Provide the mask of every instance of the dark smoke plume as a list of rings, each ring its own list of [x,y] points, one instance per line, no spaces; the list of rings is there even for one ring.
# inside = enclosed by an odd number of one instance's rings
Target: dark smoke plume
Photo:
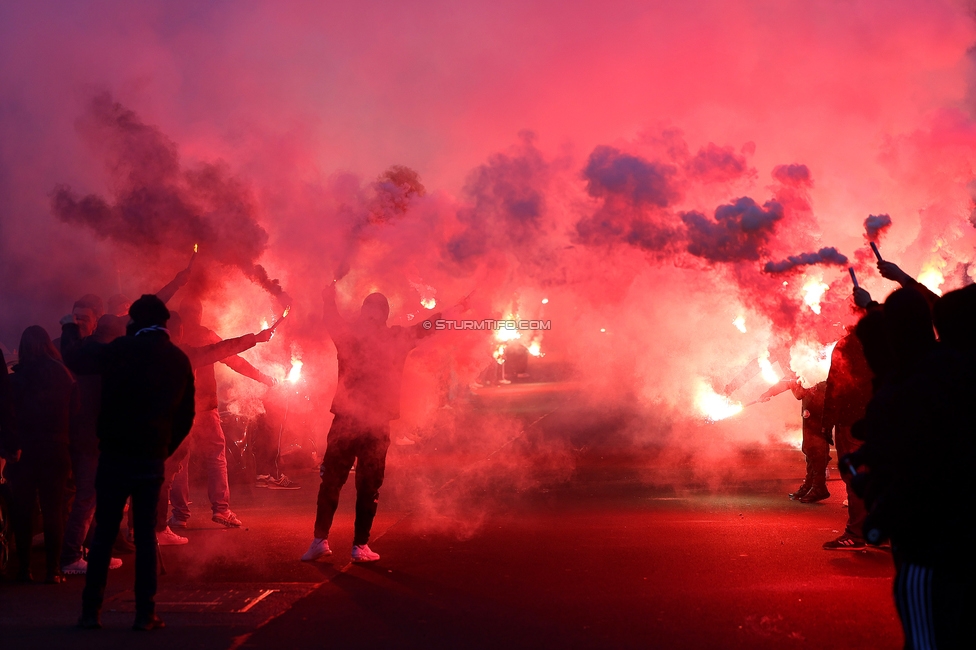
[[[688,243],[687,249],[692,255],[716,262],[729,262],[759,259],[774,231],[776,222],[784,217],[783,205],[776,201],[766,201],[761,207],[750,197],[741,197],[731,204],[719,206],[715,211],[713,220],[696,211],[684,213],[681,218],[687,228]]]
[[[111,201],[95,194],[79,196],[66,185],[57,185],[52,195],[52,211],[63,222],[90,227],[97,236],[142,250],[161,249],[190,252],[195,244],[199,244],[203,254],[220,263],[238,268],[250,279],[264,288],[283,305],[291,303],[277,280],[270,279],[265,269],[256,262],[267,247],[268,235],[258,222],[255,201],[244,183],[230,175],[225,165],[205,163],[191,169],[182,168],[176,144],[156,127],[145,123],[133,112],[103,93],[93,98],[86,113],[78,122],[78,129],[91,146],[102,155],[113,196]]]
[[[802,266],[821,264],[829,264],[844,265],[848,264],[848,258],[839,252],[833,247],[825,247],[816,252],[806,253],[788,256],[787,259],[776,262],[771,261],[766,263],[763,269],[765,273],[783,273],[792,270],[797,267]]]
[[[892,220],[888,214],[881,214],[879,215],[869,215],[864,222],[865,234],[868,241],[878,242],[880,237],[889,229],[892,224]]]

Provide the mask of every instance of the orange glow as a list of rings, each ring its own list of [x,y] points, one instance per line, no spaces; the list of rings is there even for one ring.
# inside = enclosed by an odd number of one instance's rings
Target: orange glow
[[[705,419],[712,422],[722,420],[737,414],[743,410],[743,406],[738,402],[734,402],[727,397],[717,394],[706,382],[700,382],[695,401],[698,409]]]
[[[293,356],[292,360],[292,366],[287,376],[287,381],[294,383],[300,379],[303,362],[299,359]]]

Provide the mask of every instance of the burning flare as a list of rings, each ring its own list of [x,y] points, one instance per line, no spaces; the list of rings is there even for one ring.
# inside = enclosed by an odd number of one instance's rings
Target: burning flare
[[[772,366],[769,359],[770,354],[767,349],[758,359],[758,361],[762,377],[764,381],[771,385],[778,383],[781,378],[775,371]]]
[[[301,359],[293,356],[291,362],[292,366],[286,377],[287,381],[295,384],[300,379],[303,363]]]
[[[826,380],[830,367],[830,357],[836,342],[826,345],[822,345],[815,341],[801,340],[792,346],[790,353],[790,367],[800,380],[800,384],[806,388],[810,388],[819,383]]]
[[[939,256],[930,260],[924,264],[917,280],[921,284],[925,286],[934,293],[941,296],[942,294],[941,286],[945,279],[942,270],[946,266],[946,262]]]
[[[716,393],[707,382],[701,381],[697,393],[695,401],[697,407],[706,420],[712,422],[725,419],[737,414],[743,410],[741,403],[733,402],[727,397]]]
[[[740,315],[733,320],[732,323],[738,331],[739,330],[742,334],[747,332],[745,321],[745,317]]]
[[[822,282],[822,276],[815,276],[807,279],[802,289],[804,302],[814,313],[819,315],[821,311],[820,301],[830,286]]]

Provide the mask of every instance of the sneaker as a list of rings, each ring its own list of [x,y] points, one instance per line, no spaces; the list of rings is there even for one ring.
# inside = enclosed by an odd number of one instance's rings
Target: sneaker
[[[167,526],[171,529],[187,529],[187,521],[178,519],[172,516],[167,522]]]
[[[188,538],[180,536],[173,532],[168,525],[164,530],[156,533],[157,541],[160,546],[167,546],[187,544],[189,542]]]
[[[238,528],[242,526],[242,523],[236,515],[230,511],[225,512],[227,513],[213,515],[212,520],[214,522],[229,528]]]
[[[826,486],[813,486],[808,492],[798,499],[802,503],[808,504],[822,501],[830,497],[830,494]]]
[[[66,575],[86,575],[88,563],[83,557],[75,562],[68,565],[62,566],[62,573]],[[111,557],[109,564],[109,569],[114,570],[120,568],[124,562],[119,558]]]
[[[154,614],[147,615],[137,614],[135,620],[133,627],[133,630],[138,631],[148,631],[165,628],[165,624],[161,618]]]
[[[301,557],[301,561],[309,562],[314,561],[322,557],[333,555],[326,538],[314,538],[307,552]]]
[[[269,481],[273,480],[270,475],[265,474],[263,475],[258,475],[256,478],[256,482],[255,487],[260,488],[265,488],[269,487]]]
[[[798,500],[804,496],[811,489],[811,485],[805,481],[793,492],[788,495],[791,500]]]
[[[99,614],[96,610],[95,612],[84,612],[79,619],[78,626],[83,629],[101,629],[102,626],[100,620]]]
[[[352,551],[352,562],[361,563],[378,561],[380,559],[380,555],[371,550],[365,543],[364,545],[354,545]]]
[[[296,490],[301,488],[300,485],[290,480],[286,475],[282,474],[278,479],[270,478],[267,481],[267,487],[272,490]]]
[[[87,561],[83,558],[79,558],[78,560],[72,563],[62,566],[62,573],[69,575],[84,575],[87,571]]]
[[[822,545],[824,550],[862,550],[866,548],[866,544],[863,539],[857,538],[845,533],[836,539],[831,541],[826,542]]]

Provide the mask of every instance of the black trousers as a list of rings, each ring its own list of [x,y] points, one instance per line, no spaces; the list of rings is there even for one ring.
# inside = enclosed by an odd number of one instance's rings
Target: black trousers
[[[903,629],[906,650],[962,649],[976,647],[976,630],[971,622],[973,612],[976,607],[976,574],[969,544],[955,552],[947,552],[932,566],[900,561],[897,546],[895,547],[896,573],[893,588],[896,605]]]
[[[155,612],[154,598],[157,587],[157,545],[155,533],[155,524],[159,495],[164,473],[164,461],[118,457],[103,452],[100,457],[96,480],[95,535],[89,554],[85,586],[82,597],[84,613],[94,613],[101,609],[112,548],[119,531],[126,500],[132,497],[133,523],[136,550],[135,567],[135,596],[137,613],[149,615]]]
[[[48,576],[60,573],[60,555],[64,532],[64,519],[63,514],[64,498],[70,467],[66,459],[44,461],[24,459],[6,464],[5,474],[8,480],[11,499],[11,523],[16,544],[20,573],[24,575],[29,574],[33,533],[32,524],[35,504],[40,503],[45,544],[46,568]]]
[[[384,479],[386,456],[390,443],[389,423],[367,424],[352,418],[336,415],[328,436],[327,449],[320,468],[321,483],[318,496],[314,536],[318,538],[327,538],[337,509],[341,489],[348,477],[353,462],[357,460],[355,484],[357,490],[354,544],[360,545],[368,543],[371,527],[376,514],[379,491]]]

